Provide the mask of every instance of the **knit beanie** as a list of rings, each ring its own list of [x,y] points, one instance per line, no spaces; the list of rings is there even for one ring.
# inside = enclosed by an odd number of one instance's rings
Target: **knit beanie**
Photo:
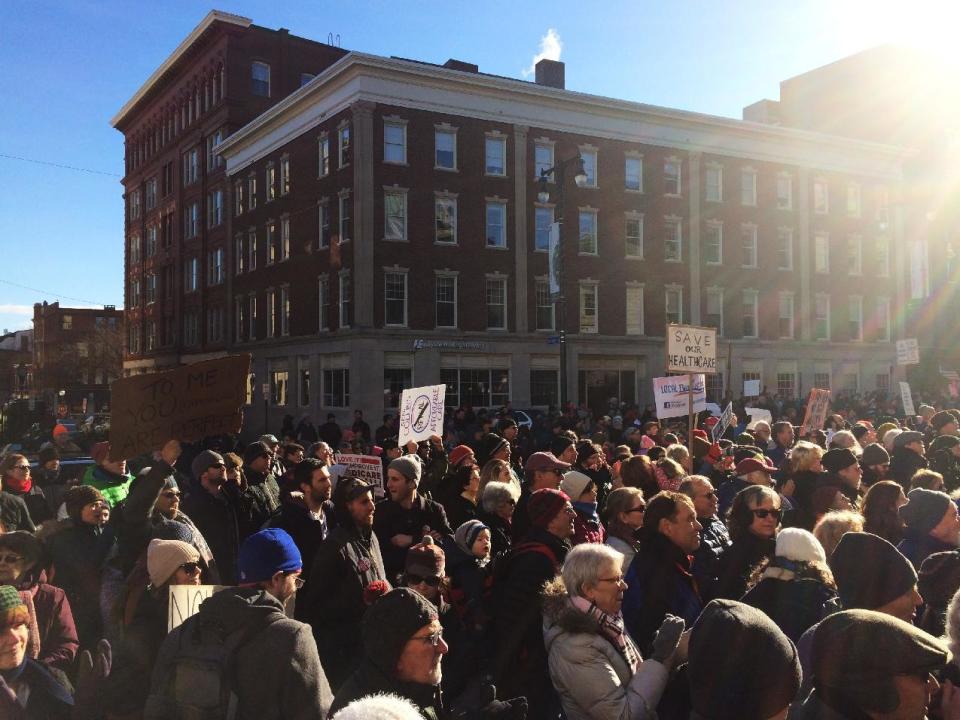
[[[31,569],[42,559],[44,552],[43,544],[35,535],[27,531],[20,530],[16,531],[0,534],[0,550],[8,549],[20,556],[23,560],[22,574]]]
[[[56,459],[60,459],[60,455],[56,447],[51,445],[48,445],[40,450],[38,454],[38,463],[41,468],[48,462]]]
[[[922,534],[926,534],[940,523],[952,502],[949,496],[944,492],[929,490],[922,488],[916,488],[907,493],[907,503],[899,508],[898,514],[907,527]]]
[[[458,445],[451,450],[448,456],[448,461],[451,466],[455,466],[459,464],[467,457],[473,454],[473,450],[467,445]]]
[[[202,474],[208,470],[212,465],[225,464],[224,457],[218,453],[211,450],[204,450],[195,457],[191,465],[191,471],[194,478],[199,481]]]
[[[960,587],[960,551],[944,551],[929,555],[922,563],[919,570],[918,590],[925,603],[929,606],[937,607],[941,610],[945,608],[953,596]]]
[[[406,555],[405,572],[422,577],[442,577],[445,573],[445,553],[433,540],[432,536],[426,535],[420,543],[410,547]]]
[[[786,528],[777,534],[775,556],[796,562],[815,562],[826,563],[826,556],[823,547],[814,535],[809,531],[799,528]]]
[[[711,720],[735,720],[772,717],[792,703],[801,685],[801,668],[797,651],[793,643],[765,613],[736,600],[713,600],[704,609],[691,630],[689,645],[688,673],[692,706],[698,715]],[[728,662],[731,657],[739,658],[736,663]]]
[[[960,437],[953,435],[940,435],[933,439],[929,447],[928,452],[931,454],[950,449],[960,444]]]
[[[950,413],[946,411],[940,411],[931,416],[930,423],[935,430],[940,431],[945,426],[952,423],[956,423],[956,418]]]
[[[564,435],[555,436],[551,441],[549,449],[558,459],[567,448],[574,444],[574,441]]]
[[[418,592],[409,588],[396,588],[378,598],[366,611],[363,617],[361,627],[361,637],[364,649],[365,659],[377,667],[391,678],[396,678],[396,666],[407,642],[421,629],[438,619],[438,612],[435,606]]]
[[[154,539],[149,542],[147,550],[147,567],[151,584],[155,588],[160,588],[172,577],[180,566],[186,563],[199,561],[199,552],[190,544],[183,541]]]
[[[917,574],[909,560],[888,541],[874,534],[862,532],[848,532],[843,535],[830,558],[829,564],[835,579],[841,603],[845,609],[877,609],[911,591],[917,584]]]
[[[890,464],[890,456],[887,450],[879,443],[872,443],[864,447],[861,459],[861,464],[865,467],[869,467],[875,465]]]
[[[456,545],[462,550],[471,557],[473,553],[472,547],[478,536],[484,529],[489,530],[489,527],[477,519],[470,519],[459,526],[454,533],[454,540]]]
[[[81,523],[81,513],[84,506],[99,501],[104,501],[104,497],[99,490],[89,485],[79,485],[71,488],[66,491],[63,496],[63,500],[67,514],[74,522]]]
[[[822,456],[821,463],[824,469],[832,473],[837,473],[845,469],[858,463],[857,457],[851,449],[836,447],[828,451]]]
[[[489,433],[484,435],[481,441],[481,451],[477,456],[482,460],[481,465],[492,459],[494,455],[503,449],[509,443],[502,437],[494,433]]]
[[[549,488],[545,488],[536,491],[529,496],[527,507],[528,513],[532,526],[545,529],[571,498],[562,491]]]
[[[302,569],[302,560],[300,552],[292,538],[286,531],[278,528],[270,528],[251,535],[240,546],[237,562],[240,584],[252,584],[270,580],[276,572],[290,573]]]
[[[29,620],[29,611],[16,588],[11,585],[0,586],[0,628],[6,628],[21,619]]]
[[[886,433],[891,430],[898,428],[898,424],[891,422],[885,422],[878,426],[877,431],[877,442],[882,444],[884,441]]]
[[[110,442],[103,441],[95,444],[91,447],[90,456],[97,465],[101,465],[109,456],[110,446]]]
[[[586,461],[599,453],[596,446],[593,442],[588,441],[577,444],[577,464],[583,466]]]
[[[422,464],[418,455],[405,455],[391,461],[388,466],[388,470],[394,470],[402,475],[410,481],[414,482],[415,486],[419,485],[421,479],[422,469]]]
[[[423,720],[419,710],[410,700],[395,694],[379,693],[374,695],[368,695],[352,701],[341,709],[331,716],[331,720],[397,720]]]
[[[560,488],[572,501],[578,501],[583,493],[587,491],[594,482],[588,475],[578,471],[573,470],[564,473],[561,481]]]
[[[248,445],[244,452],[244,465],[248,465],[257,459],[261,457],[267,456],[272,454],[272,450],[267,444],[262,441],[258,441]]]

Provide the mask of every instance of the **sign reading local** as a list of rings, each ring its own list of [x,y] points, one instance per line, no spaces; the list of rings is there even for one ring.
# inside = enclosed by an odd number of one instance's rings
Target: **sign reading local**
[[[685,375],[661,377],[653,379],[657,418],[661,420],[674,417],[687,416],[690,411],[696,413],[706,410],[705,376],[701,374],[693,375],[692,409],[690,403],[690,375]]]
[[[696,372],[712,374],[717,373],[716,344],[716,329],[695,326],[669,325],[667,333],[667,371],[681,373]]]
[[[427,439],[434,435],[443,436],[444,405],[446,384],[402,390],[399,418],[400,423],[398,443],[402,446],[411,441],[418,441]]]

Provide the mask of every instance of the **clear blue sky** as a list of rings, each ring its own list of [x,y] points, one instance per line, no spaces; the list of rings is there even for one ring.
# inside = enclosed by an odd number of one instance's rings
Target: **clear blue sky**
[[[329,32],[340,35],[342,48],[441,62],[451,57],[477,63],[482,71],[520,78],[551,27],[560,39],[569,89],[737,118],[743,106],[764,97],[778,98],[778,81],[882,42],[927,43],[950,51],[959,13],[956,2],[820,0],[735,0],[722,3],[689,0],[525,3],[499,0],[476,3],[427,0],[320,2],[246,0],[219,4],[173,0],[159,4],[113,0],[0,0],[0,61],[6,85],[0,121],[0,330],[29,328],[33,303],[46,299],[72,305],[123,303],[122,136],[108,125],[112,116],[212,7],[250,17],[254,23],[325,42]],[[84,172],[3,157],[12,156],[96,171]]]

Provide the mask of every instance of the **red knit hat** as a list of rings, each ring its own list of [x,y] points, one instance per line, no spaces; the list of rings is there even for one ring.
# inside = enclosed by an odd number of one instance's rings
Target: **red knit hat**
[[[562,491],[549,488],[545,488],[535,491],[529,498],[527,509],[531,524],[536,527],[546,528],[570,500],[569,496]]]
[[[473,450],[467,445],[458,445],[451,450],[448,457],[449,463],[452,466],[457,466],[468,456],[474,454]]]

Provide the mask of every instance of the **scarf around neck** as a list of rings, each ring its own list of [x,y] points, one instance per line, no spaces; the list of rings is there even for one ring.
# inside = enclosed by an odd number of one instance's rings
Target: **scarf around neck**
[[[592,618],[597,622],[601,635],[611,643],[624,658],[631,670],[631,675],[635,674],[640,664],[641,659],[628,638],[622,614],[611,615],[598,608],[595,604],[583,597],[570,595],[570,600],[573,607]]]
[[[28,475],[22,479],[11,475],[4,476],[4,483],[5,488],[15,493],[25,494],[30,492],[33,483],[32,476]]]
[[[587,502],[575,501],[571,503],[575,510],[587,519],[597,523],[599,523],[598,509],[598,502]]]

